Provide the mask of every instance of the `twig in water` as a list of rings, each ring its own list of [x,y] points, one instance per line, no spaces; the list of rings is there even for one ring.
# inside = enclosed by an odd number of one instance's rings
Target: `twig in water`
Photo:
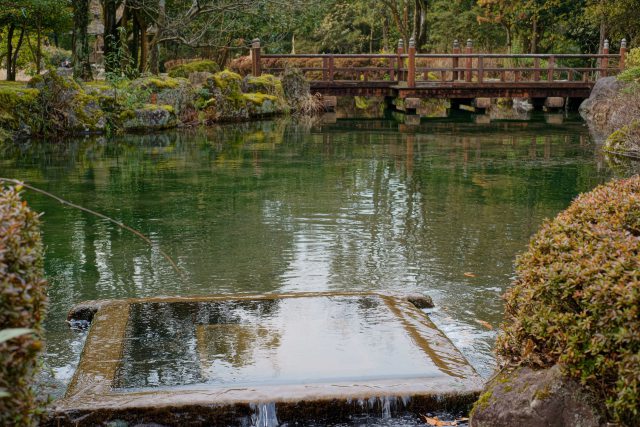
[[[0,177],[0,182],[5,182],[26,188],[46,196],[55,200],[62,204],[88,213],[111,222],[119,227],[128,231],[139,237],[152,247],[153,247],[152,241],[145,235],[129,226],[109,217],[105,215],[87,208],[75,204],[46,191],[30,185],[15,179]],[[163,257],[170,263],[172,267],[181,279],[184,280],[184,275],[172,258],[160,248],[157,249]]]

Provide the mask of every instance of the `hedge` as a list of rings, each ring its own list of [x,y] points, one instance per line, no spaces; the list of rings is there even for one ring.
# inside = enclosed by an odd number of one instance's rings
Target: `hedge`
[[[43,248],[39,228],[40,223],[38,214],[31,210],[21,198],[18,188],[0,188],[0,330],[19,328],[29,328],[36,333],[18,336],[0,343],[0,388],[6,392],[0,399],[0,425],[32,426],[37,424],[39,413],[37,399],[31,386],[36,366],[36,358],[43,345],[40,336],[42,318],[45,312],[46,294],[46,283],[43,272]]]
[[[497,344],[497,351],[504,364],[546,367],[559,363],[565,373],[580,380],[605,400],[610,419],[628,425],[637,425],[640,403],[640,175],[629,179],[614,181],[578,197],[569,208],[550,221],[546,222],[532,240],[527,251],[517,261],[517,277],[512,288],[506,294],[505,320]]]

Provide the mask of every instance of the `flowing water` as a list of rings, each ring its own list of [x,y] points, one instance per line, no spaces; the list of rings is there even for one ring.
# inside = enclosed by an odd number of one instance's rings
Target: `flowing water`
[[[431,318],[445,332],[482,376],[489,377],[495,364],[491,349],[502,312],[501,296],[512,280],[514,259],[543,220],[563,210],[578,193],[589,190],[615,175],[579,120],[552,125],[540,120],[475,124],[470,121],[429,121],[411,129],[388,120],[340,120],[332,124],[296,123],[286,120],[221,126],[199,131],[184,131],[154,135],[79,139],[56,143],[28,143],[0,148],[0,176],[22,179],[70,201],[105,214],[146,234],[153,243],[152,247],[112,223],[63,206],[48,198],[27,192],[25,196],[34,209],[42,212],[50,300],[46,325],[46,361],[60,394],[73,373],[83,344],[84,333],[69,329],[65,322],[66,313],[75,303],[91,299],[248,293],[253,294],[318,291],[379,291],[395,293],[425,293],[432,296],[437,307],[429,311]],[[164,259],[158,249],[168,252],[184,273],[182,279]]]

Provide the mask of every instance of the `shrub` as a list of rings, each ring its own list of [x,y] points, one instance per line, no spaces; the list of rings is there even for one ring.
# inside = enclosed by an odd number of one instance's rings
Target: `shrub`
[[[0,399],[0,425],[11,425],[28,426],[37,424],[38,402],[30,385],[36,366],[36,357],[42,347],[42,343],[38,335],[41,329],[41,323],[45,308],[46,296],[45,289],[46,283],[43,276],[43,249],[39,229],[39,216],[22,201],[18,189],[0,187],[0,329],[28,328],[34,330],[36,334],[23,335],[0,343],[0,389],[4,389],[9,395]]]
[[[180,65],[174,68],[169,71],[169,77],[177,77],[188,78],[190,74],[197,72],[206,72],[215,73],[220,71],[220,67],[214,61],[208,60],[199,60]]]
[[[564,372],[590,386],[605,399],[610,418],[633,425],[640,415],[640,279],[640,175],[627,180],[615,181],[578,197],[571,206],[552,221],[547,221],[533,238],[528,249],[517,261],[517,277],[512,288],[506,294],[505,322],[497,343],[497,351],[503,363],[545,367],[559,363]]]
[[[323,108],[321,101],[310,93],[310,84],[306,79],[303,72],[296,68],[290,68],[285,70],[281,80],[285,98],[293,111],[303,115],[312,115],[321,112]]]

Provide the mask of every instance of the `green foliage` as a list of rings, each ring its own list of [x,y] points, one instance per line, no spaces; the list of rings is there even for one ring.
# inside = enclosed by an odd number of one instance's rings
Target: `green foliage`
[[[26,202],[22,201],[18,188],[1,188],[0,196],[0,329],[27,328],[33,330],[34,334],[13,334],[3,331],[10,339],[0,343],[0,389],[6,390],[9,396],[0,398],[0,425],[32,426],[36,425],[39,411],[37,399],[30,386],[36,366],[36,358],[43,345],[39,336],[46,303],[46,284],[43,271],[43,249],[39,228],[40,223],[38,214],[27,207]]]
[[[195,61],[180,65],[174,68],[169,71],[169,77],[175,77],[188,78],[191,73],[198,72],[206,72],[215,73],[220,71],[220,67],[214,61],[208,60],[202,60],[198,61]]]
[[[532,239],[528,251],[517,260],[517,278],[506,296],[505,321],[497,342],[498,353],[506,363],[546,367],[560,363],[568,374],[581,380],[603,396],[611,417],[615,420],[633,425],[640,415],[640,358],[640,236],[640,175],[630,179],[611,182],[577,198],[568,209],[551,221],[547,221]]]

